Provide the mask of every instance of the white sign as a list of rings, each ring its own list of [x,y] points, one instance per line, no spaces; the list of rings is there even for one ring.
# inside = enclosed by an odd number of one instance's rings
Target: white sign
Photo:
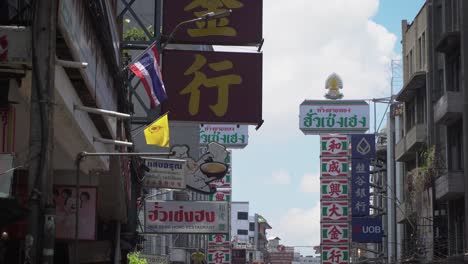
[[[348,134],[357,133],[363,133],[369,129],[369,107],[368,103],[362,100],[305,100],[300,106],[300,111],[299,126],[304,134],[342,133]]]
[[[142,184],[146,187],[159,188],[182,189],[186,188],[185,180],[186,170],[186,160],[173,159],[145,158],[145,165],[151,170],[145,173],[145,177]]]
[[[218,143],[230,148],[244,148],[248,143],[248,125],[204,125],[200,127],[200,145],[206,145],[212,142]]]
[[[187,201],[163,201],[151,200],[145,202],[145,233],[185,233],[208,234],[227,234],[229,231],[229,214],[227,202],[209,202]]]

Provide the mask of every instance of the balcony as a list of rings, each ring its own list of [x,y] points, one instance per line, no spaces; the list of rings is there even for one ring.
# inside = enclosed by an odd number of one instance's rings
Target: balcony
[[[457,120],[462,117],[463,107],[463,100],[461,92],[453,92],[447,91],[437,102],[434,107],[434,119],[437,124],[449,125]]]
[[[462,171],[450,171],[437,179],[436,178],[435,184],[436,200],[446,200],[459,198],[464,196],[464,175]]]
[[[400,102],[406,102],[413,98],[415,95],[418,89],[425,87],[426,83],[426,72],[422,71],[418,72],[416,72],[412,75],[410,80],[408,82],[401,90],[396,97],[396,100]]]
[[[396,146],[395,153],[396,160],[402,162],[410,160],[416,157],[413,155],[420,146],[424,145],[426,141],[427,133],[425,124],[417,124],[410,129],[404,138],[399,141]]]
[[[447,54],[453,53],[455,51],[459,49],[460,45],[460,31],[456,30],[452,31],[446,32],[442,34],[439,41],[436,46],[436,51]]]

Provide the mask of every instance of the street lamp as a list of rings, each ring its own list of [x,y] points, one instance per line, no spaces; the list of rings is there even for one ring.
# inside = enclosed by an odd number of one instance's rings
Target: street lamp
[[[175,26],[175,27],[169,35],[167,39],[163,44],[160,49],[164,49],[170,42],[174,36],[174,35],[180,27],[181,26],[185,24],[202,21],[207,21],[215,19],[223,18],[228,16],[232,13],[232,9],[229,9],[218,12],[211,12],[207,13],[202,16],[197,18],[184,21],[181,22]]]
[[[79,201],[79,197],[80,179],[79,181],[80,173],[80,165],[84,158],[89,156],[90,157],[98,157],[105,156],[109,157],[118,156],[138,156],[136,157],[147,156],[149,157],[154,156],[161,156],[165,157],[174,155],[174,152],[160,153],[155,153],[151,152],[147,153],[130,152],[111,152],[91,153],[83,151],[78,154],[75,160],[76,166],[76,176],[75,197],[76,201]],[[74,249],[74,263],[78,263],[78,257],[79,225],[79,216],[80,206],[76,206],[75,219],[75,226]]]

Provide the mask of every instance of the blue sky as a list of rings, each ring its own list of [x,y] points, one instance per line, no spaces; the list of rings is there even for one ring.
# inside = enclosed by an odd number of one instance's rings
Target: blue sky
[[[323,99],[325,79],[334,71],[343,78],[345,99],[366,99],[386,97],[390,95],[390,61],[401,56],[401,19],[412,20],[423,5],[424,0],[292,0],[287,2],[279,0],[266,0],[264,4],[264,94],[263,102],[265,123],[259,131],[250,128],[249,146],[242,150],[234,150],[232,159],[233,171],[233,201],[250,201],[250,214],[258,213],[264,216],[274,228],[268,232],[269,236],[279,236],[283,244],[291,246],[313,246],[319,244],[319,213],[318,209],[319,195],[319,136],[304,136],[298,127],[299,104],[306,99]],[[382,117],[384,106],[378,105],[378,123]],[[311,248],[299,248],[302,254],[312,254]]]

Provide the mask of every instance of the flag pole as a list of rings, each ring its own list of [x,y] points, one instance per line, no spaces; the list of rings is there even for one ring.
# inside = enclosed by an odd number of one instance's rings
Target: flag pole
[[[165,115],[168,115],[170,111],[167,111],[167,112],[162,115],[161,115],[155,120],[149,124],[143,127],[139,128],[139,130],[134,134],[132,134],[132,137],[134,137],[140,134],[148,127],[152,124],[157,121]]]
[[[156,44],[157,40],[154,41],[143,51],[129,63],[121,70],[122,72],[128,69],[129,66],[133,64],[143,56],[152,46]]]

